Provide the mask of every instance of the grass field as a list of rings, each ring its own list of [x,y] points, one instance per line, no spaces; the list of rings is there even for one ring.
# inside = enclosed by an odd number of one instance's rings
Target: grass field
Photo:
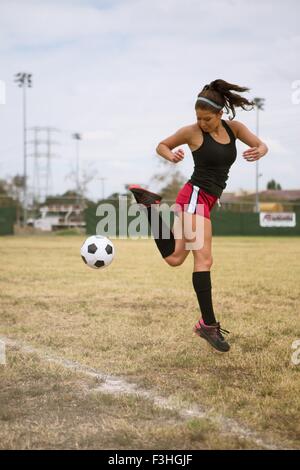
[[[37,236],[33,237],[0,237],[1,264],[0,269],[0,337],[15,341],[6,347],[7,365],[0,365],[0,448],[34,448],[177,449],[264,448],[263,441],[282,448],[300,448],[300,366],[291,364],[292,342],[299,338],[300,238],[260,238],[216,237],[213,241],[214,264],[212,274],[214,307],[222,326],[230,331],[231,351],[225,355],[215,352],[191,331],[199,315],[196,297],[192,287],[192,255],[181,267],[172,268],[163,262],[152,240],[113,240],[116,248],[116,258],[109,268],[97,271],[87,268],[80,259],[79,250],[84,238],[77,236]],[[92,369],[115,376],[149,394],[113,393],[100,387],[100,379],[84,372]],[[79,362],[83,369],[66,368],[63,363],[46,360],[46,355]],[[203,409],[203,416],[183,416],[180,410],[196,407]],[[261,444],[250,435],[239,433],[239,427],[248,429],[261,438]],[[163,397],[175,407],[165,407],[150,397]],[[229,425],[231,421],[237,425],[235,433]]]

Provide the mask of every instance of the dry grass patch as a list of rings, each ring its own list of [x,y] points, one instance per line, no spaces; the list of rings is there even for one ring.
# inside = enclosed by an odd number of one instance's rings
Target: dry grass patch
[[[299,329],[300,243],[299,238],[258,238],[220,237],[213,240],[214,266],[212,272],[213,292],[215,309],[224,327],[230,330],[231,351],[223,356],[214,352],[192,333],[192,327],[198,316],[198,308],[191,281],[192,263],[191,255],[181,267],[171,268],[163,262],[152,240],[114,240],[117,256],[110,267],[102,271],[89,270],[81,261],[79,251],[82,241],[81,237],[37,237],[31,238],[3,237],[0,241],[1,265],[0,269],[1,305],[0,334],[21,339],[40,348],[113,374],[125,375],[127,379],[155,390],[161,395],[170,396],[179,401],[197,403],[216,413],[232,417],[285,447],[299,447],[300,368],[291,364],[292,342],[300,337]]]
[[[235,437],[220,434],[217,428],[206,419],[196,419],[182,420],[175,411],[165,410],[154,405],[151,401],[128,395],[113,395],[101,393],[95,390],[97,381],[66,370],[60,366],[42,363],[35,354],[23,354],[10,348],[9,353],[9,362],[6,367],[0,367],[1,388],[0,395],[0,449],[178,449],[243,448],[251,448],[251,442]]]

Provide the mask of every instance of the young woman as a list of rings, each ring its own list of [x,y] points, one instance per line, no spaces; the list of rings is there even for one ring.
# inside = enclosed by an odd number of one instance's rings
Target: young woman
[[[192,152],[194,163],[194,171],[188,182],[182,187],[177,196],[176,203],[181,210],[187,212],[192,219],[192,227],[198,227],[196,218],[203,217],[204,236],[202,248],[192,250],[194,258],[194,268],[192,276],[192,281],[197,297],[202,317],[193,328],[195,333],[209,342],[213,347],[222,352],[226,352],[231,348],[222,333],[230,333],[221,328],[215,317],[212,301],[210,271],[212,264],[212,230],[210,218],[210,211],[225,189],[230,167],[236,159],[236,138],[248,145],[249,149],[243,152],[243,156],[247,161],[252,162],[261,158],[268,152],[268,147],[241,122],[234,120],[235,114],[235,107],[240,107],[246,110],[250,104],[252,110],[255,102],[249,102],[245,97],[230,91],[241,92],[249,91],[249,88],[243,87],[218,79],[204,86],[202,90],[198,95],[195,105],[197,122],[183,127],[176,132],[159,143],[156,150],[159,155],[173,163],[179,163],[184,157],[184,151],[180,148],[175,151],[171,151],[180,145],[187,144]],[[189,254],[189,250],[185,250],[187,240],[184,236],[180,239],[174,237],[173,231],[169,229],[169,238],[162,237],[160,232],[156,234],[154,240],[164,260],[171,266],[180,266]],[[161,196],[135,185],[129,187],[135,197],[136,201],[146,207],[149,222],[153,232],[153,220],[151,216],[151,206],[160,204]],[[233,117],[227,121],[222,118],[224,106],[228,115],[230,107]],[[179,211],[179,224],[185,224],[183,214]],[[159,217],[160,231],[164,225],[163,218]]]

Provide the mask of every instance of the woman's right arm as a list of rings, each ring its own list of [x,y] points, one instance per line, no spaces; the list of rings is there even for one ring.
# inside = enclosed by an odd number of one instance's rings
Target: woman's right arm
[[[156,148],[156,152],[161,156],[167,160],[171,162],[176,163],[180,162],[184,157],[184,152],[181,148],[174,152],[171,151],[180,145],[188,144],[190,132],[190,126],[186,126],[181,128],[176,132],[172,135],[161,141]]]

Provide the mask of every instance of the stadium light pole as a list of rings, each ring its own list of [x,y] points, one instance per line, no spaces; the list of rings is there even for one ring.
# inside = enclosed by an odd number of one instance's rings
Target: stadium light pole
[[[19,87],[23,89],[23,165],[24,169],[23,172],[24,180],[23,205],[23,225],[26,226],[27,222],[27,157],[26,140],[27,136],[26,119],[27,118],[26,113],[26,87],[32,87],[32,79],[31,81],[32,74],[22,72],[15,74],[15,82],[17,82]]]
[[[82,140],[82,135],[79,133],[76,133],[72,134],[72,136],[76,141],[76,182],[77,190],[76,188],[77,196],[77,202],[79,203],[80,184],[79,173],[79,141]]]
[[[253,101],[254,101],[256,109],[256,135],[259,136],[259,110],[264,110],[264,107],[263,109],[265,99],[263,98],[256,97]],[[259,164],[259,160],[256,160],[256,186],[255,207],[255,212],[259,214]]]

